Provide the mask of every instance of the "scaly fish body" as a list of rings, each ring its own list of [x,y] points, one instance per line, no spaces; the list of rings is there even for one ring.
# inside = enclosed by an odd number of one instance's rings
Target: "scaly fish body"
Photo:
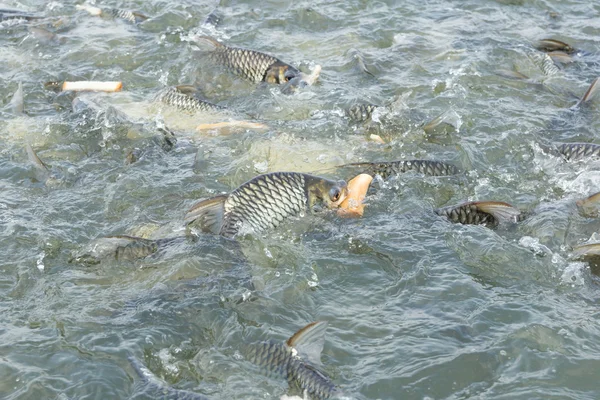
[[[371,104],[358,104],[352,106],[346,110],[346,114],[352,121],[360,123],[365,122],[371,119],[373,113],[378,106]]]
[[[137,374],[148,388],[148,394],[151,394],[153,399],[186,400],[208,400],[208,398],[202,395],[190,391],[175,389],[168,386],[158,378],[146,367],[139,361],[131,355],[127,355],[131,365]]]
[[[567,160],[579,160],[588,157],[600,157],[600,145],[589,143],[565,143],[558,146],[559,153],[563,155]]]
[[[211,48],[206,54],[209,59],[214,63],[225,67],[234,73],[247,79],[253,82],[265,82],[282,84],[292,79],[298,75],[299,71],[294,67],[282,61],[277,58],[261,52],[239,48],[225,46],[211,37],[196,37],[196,41],[208,44]]]
[[[99,238],[89,243],[84,250],[80,251],[71,258],[70,262],[80,262],[88,264],[95,264],[100,263],[102,259],[107,259],[112,258],[121,261],[131,261],[137,259],[146,257],[157,252],[160,245],[170,242],[175,239],[169,239],[153,240],[124,235]]]
[[[443,176],[456,175],[460,172],[457,167],[453,165],[438,161],[426,160],[403,160],[399,161],[384,162],[370,163],[355,163],[345,165],[365,168],[364,172],[372,176],[380,175],[384,180],[393,175],[396,175],[410,171],[415,171],[422,174],[430,176]]]
[[[276,172],[258,176],[240,186],[228,195],[219,196],[202,201],[191,208],[186,215],[185,219],[188,224],[197,223],[205,231],[222,235],[226,237],[233,237],[240,232],[250,230],[258,233],[278,226],[288,217],[298,215],[320,202],[331,208],[336,207],[345,199],[347,190],[345,181],[335,182],[319,177],[301,173],[289,172]]]
[[[121,9],[109,9],[108,14],[115,18],[119,18],[135,24],[140,23],[148,19],[148,17],[144,15],[139,13]]]
[[[225,108],[209,102],[200,99],[193,94],[196,92],[195,88],[188,86],[178,86],[174,87],[170,87],[160,92],[155,101],[174,107],[179,110],[189,113],[204,112],[220,112],[225,110]]]
[[[321,321],[311,323],[301,329],[297,332],[284,343],[270,341],[257,343],[246,346],[245,353],[246,359],[257,365],[267,375],[286,378],[291,386],[296,386],[310,398],[315,399],[327,399],[340,392],[332,382],[312,364],[320,364],[320,356],[324,343],[324,338],[327,322]]]
[[[312,366],[297,356],[296,351],[284,343],[274,342],[262,342],[247,347],[245,355],[249,361],[257,365],[266,375],[286,378],[291,385],[297,385],[302,391],[306,391],[310,398],[323,399],[327,399],[333,396],[337,391],[335,385],[326,377]]]
[[[500,221],[509,221],[516,222],[522,220],[524,217],[519,210],[507,203],[491,201],[485,202],[469,202],[437,209],[433,211],[437,214],[446,217],[451,221],[456,223],[478,225],[483,225],[492,228],[498,225]]]

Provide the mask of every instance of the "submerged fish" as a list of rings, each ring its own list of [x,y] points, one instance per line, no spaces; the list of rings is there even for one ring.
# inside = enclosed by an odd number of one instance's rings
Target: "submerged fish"
[[[243,184],[228,195],[221,195],[199,202],[188,211],[185,217],[185,223],[199,225],[203,231],[221,235],[230,238],[241,232],[251,231],[258,232],[277,227],[288,217],[298,215],[307,210],[312,211],[314,206],[322,204],[329,208],[335,208],[345,199],[347,192],[346,181],[333,181],[319,177],[301,173],[289,172],[275,172],[258,176]]]
[[[565,157],[566,159],[571,161],[578,160],[588,157],[600,157],[600,145],[595,144],[591,143],[564,143],[559,145],[557,149],[559,153]]]
[[[44,18],[43,16],[38,16],[25,11],[5,9],[0,9],[0,22],[4,21],[13,20],[18,20],[31,21]]]
[[[598,217],[598,212],[600,208],[600,191],[586,198],[577,201],[576,204],[580,210],[583,215],[589,217]]]
[[[203,36],[195,37],[196,42],[207,45],[210,49],[206,53],[208,58],[214,63],[226,67],[234,73],[247,79],[254,82],[265,82],[282,84],[291,80],[299,74],[298,69],[270,55],[256,51],[226,46],[211,37]]]
[[[454,165],[438,161],[428,160],[401,160],[401,161],[362,163],[354,163],[343,165],[343,167],[357,167],[364,168],[363,172],[373,176],[380,175],[384,180],[393,175],[397,175],[409,171],[415,171],[422,174],[430,176],[446,176],[459,174],[458,168]]]
[[[525,217],[518,209],[507,203],[494,201],[477,201],[475,202],[469,202],[437,209],[433,211],[438,215],[447,217],[452,222],[464,224],[483,225],[492,228],[498,225],[500,221],[519,222]]]
[[[186,400],[208,400],[208,398],[202,395],[190,391],[171,388],[157,377],[146,367],[138,360],[129,353],[128,358],[131,365],[146,387],[145,392],[154,399]]]
[[[186,85],[178,85],[180,86],[170,87],[160,92],[156,97],[156,101],[174,107],[179,110],[189,113],[204,112],[216,112],[225,111],[224,107],[209,102],[196,97],[199,93],[198,89],[192,86]]]
[[[100,8],[86,4],[81,5],[76,5],[76,9],[85,11],[94,16],[103,16],[107,15],[114,18],[119,18],[127,21],[133,23],[140,23],[148,19],[148,17],[140,13],[134,12],[128,10],[118,9],[114,9],[104,10]]]
[[[308,324],[293,335],[285,342],[275,342],[271,341],[252,344],[245,349],[245,355],[248,360],[257,365],[268,375],[286,378],[291,386],[295,386],[307,394],[307,398],[320,399],[328,399],[340,392],[330,380],[316,368],[320,363],[320,356],[324,343],[324,337],[328,322],[320,321]]]
[[[360,123],[365,122],[371,119],[373,113],[379,106],[371,104],[356,104],[345,110],[346,114],[352,121]]]
[[[575,52],[574,48],[566,43],[555,39],[541,39],[535,46],[538,50],[549,53],[558,51],[570,54]]]
[[[348,50],[347,55],[350,59],[351,58],[357,69],[361,72],[369,75],[373,77],[375,76],[368,70],[368,69],[365,62],[364,55],[358,50],[354,48],[352,48]]]
[[[98,264],[104,259],[112,258],[121,261],[131,261],[137,259],[146,257],[157,252],[160,247],[175,240],[175,238],[152,240],[138,237],[123,235],[99,238],[91,242],[81,251],[73,255],[69,262],[75,262],[89,264]]]

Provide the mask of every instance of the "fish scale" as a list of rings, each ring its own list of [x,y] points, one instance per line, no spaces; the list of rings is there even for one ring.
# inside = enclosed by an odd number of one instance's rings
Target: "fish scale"
[[[559,153],[563,155],[568,160],[578,160],[587,157],[593,156],[600,157],[600,145],[595,144],[591,143],[564,143],[566,144],[561,144],[558,148]]]
[[[430,176],[442,176],[455,175],[459,173],[458,168],[454,165],[438,161],[424,160],[403,160],[399,161],[372,163],[360,163],[348,164],[348,166],[357,166],[366,168],[365,172],[373,176],[376,175],[380,175],[383,179],[387,179],[388,177],[409,171],[415,171]]]
[[[497,225],[497,220],[490,214],[481,211],[474,205],[469,204],[458,207],[450,207],[439,209],[435,211],[438,215],[442,215],[447,217],[453,222],[465,224],[472,224],[477,225],[481,224],[491,226]]]
[[[225,108],[179,91],[176,87],[169,87],[158,94],[156,101],[174,107],[179,110],[190,113],[201,112],[221,112],[225,110]]]
[[[277,58],[260,52],[238,48],[222,46],[209,53],[209,56],[213,62],[224,65],[232,70],[239,75],[254,82],[262,82],[268,68],[279,61]]]
[[[282,343],[274,342],[262,342],[249,346],[247,353],[247,359],[257,365],[268,375],[286,378],[289,382],[298,386],[301,391],[306,391],[310,398],[323,399],[331,398],[337,391],[334,384],[320,373],[301,359],[296,356],[294,350]]]
[[[346,110],[346,114],[352,121],[359,122],[364,122],[371,119],[374,110],[379,107],[372,104],[359,104],[352,106]]]

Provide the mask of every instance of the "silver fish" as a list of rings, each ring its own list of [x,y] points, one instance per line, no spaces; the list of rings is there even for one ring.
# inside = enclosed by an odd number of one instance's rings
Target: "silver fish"
[[[545,53],[537,52],[533,54],[532,53],[531,58],[535,65],[536,65],[540,68],[544,75],[549,76],[553,76],[559,74],[559,69],[554,62],[550,56]]]
[[[380,175],[384,180],[393,175],[396,175],[410,171],[415,171],[422,174],[430,176],[446,176],[459,174],[458,168],[454,165],[438,161],[428,160],[402,160],[400,161],[363,163],[353,163],[344,165],[343,167],[357,167],[364,168],[363,172],[373,176]]]
[[[600,157],[600,145],[595,144],[591,143],[564,143],[559,145],[557,149],[559,153],[565,157],[566,159],[571,161],[578,160],[588,157]]]
[[[225,67],[234,73],[247,79],[253,82],[263,82],[283,84],[296,77],[299,73],[298,69],[270,55],[256,51],[226,46],[211,37],[203,36],[199,36],[194,39],[198,44],[208,46],[209,50],[205,53],[210,60],[214,63]]]
[[[199,92],[195,87],[187,85],[178,85],[180,86],[170,87],[160,92],[157,96],[155,101],[174,107],[179,110],[192,114],[198,112],[220,112],[225,110],[225,108],[221,106],[208,102],[197,97]]]
[[[275,342],[271,341],[257,343],[247,346],[244,352],[247,359],[258,366],[267,375],[286,378],[291,386],[296,386],[310,398],[317,399],[328,399],[341,393],[330,380],[316,368],[320,363],[320,356],[324,343],[324,337],[328,322],[320,321],[308,324],[293,335],[285,342]]]
[[[436,214],[447,217],[452,222],[464,224],[483,225],[492,228],[498,225],[500,221],[518,222],[524,219],[524,215],[518,209],[507,203],[494,201],[479,201],[475,202],[469,202],[433,210]]]
[[[209,232],[231,238],[241,232],[252,231],[258,233],[278,226],[288,217],[298,215],[320,203],[329,208],[335,208],[345,199],[347,192],[346,181],[332,181],[319,177],[301,173],[289,172],[275,172],[258,176],[240,186],[228,195],[217,196],[200,202],[193,206],[186,214],[185,221],[188,225],[192,224],[197,225],[205,232]]]
[[[145,384],[147,388],[145,392],[154,399],[185,400],[208,400],[208,398],[200,394],[185,390],[175,389],[170,387],[164,382],[157,377],[145,366],[138,360],[133,355],[129,354],[128,359],[132,367]]]
[[[345,112],[348,117],[354,122],[360,123],[365,122],[371,119],[373,113],[379,106],[371,104],[357,104],[348,108]]]

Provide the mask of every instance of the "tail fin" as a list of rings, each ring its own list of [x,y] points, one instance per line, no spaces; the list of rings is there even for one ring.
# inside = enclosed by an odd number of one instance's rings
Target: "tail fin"
[[[507,221],[516,222],[520,221],[521,217],[521,211],[509,204],[504,202],[494,201],[483,201],[479,202],[473,202],[477,207],[480,211],[487,213],[491,215],[495,218],[500,221]]]
[[[325,332],[327,328],[328,322],[324,321],[317,321],[309,324],[299,330],[286,341],[287,345],[295,349],[310,362],[315,365],[321,365],[321,360],[320,359],[325,339]]]
[[[199,225],[204,232],[209,232],[214,234],[218,234],[223,221],[224,207],[225,202],[228,197],[227,195],[221,195],[201,201],[193,206],[187,213],[184,218],[186,225],[194,224]]]
[[[575,106],[574,105],[575,108],[587,103],[592,99],[598,90],[599,86],[600,86],[598,82],[599,82],[600,78],[596,78],[589,87],[585,93]]]

